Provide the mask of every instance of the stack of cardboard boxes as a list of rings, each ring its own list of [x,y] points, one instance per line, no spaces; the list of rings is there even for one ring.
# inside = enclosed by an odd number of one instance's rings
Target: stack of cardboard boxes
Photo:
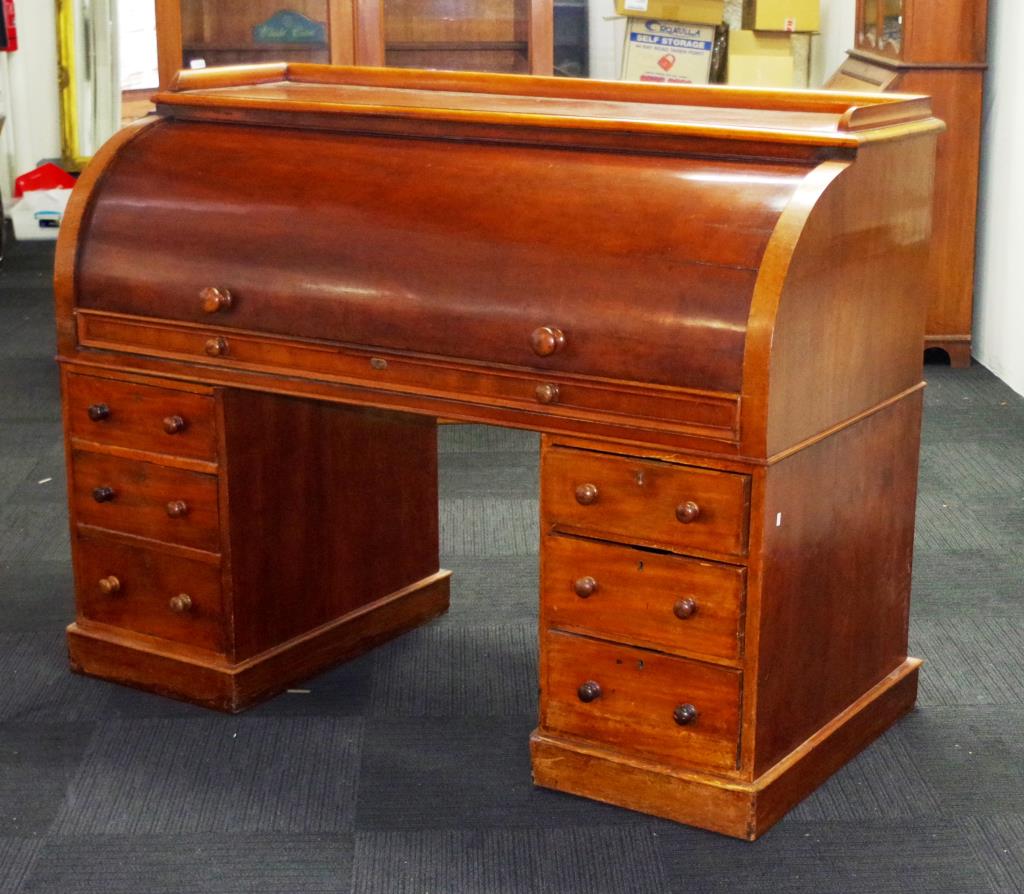
[[[722,50],[721,27],[726,11],[726,0],[616,0],[616,13],[628,17],[622,73],[623,80],[669,83],[690,83],[705,84],[715,80],[715,56]],[[795,68],[792,38],[795,33],[814,33],[820,29],[819,0],[742,0],[742,28],[729,31],[727,74],[724,78],[729,84],[786,88],[794,86]]]

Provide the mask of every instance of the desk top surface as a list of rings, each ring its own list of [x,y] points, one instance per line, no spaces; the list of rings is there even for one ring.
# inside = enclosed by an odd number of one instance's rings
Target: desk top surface
[[[180,73],[171,88],[154,97],[163,113],[190,119],[228,110],[400,119],[439,120],[496,125],[703,136],[715,139],[756,139],[767,142],[854,148],[865,142],[897,137],[910,130],[937,129],[928,98],[915,96],[653,85],[519,76],[338,67],[295,64],[275,64]]]

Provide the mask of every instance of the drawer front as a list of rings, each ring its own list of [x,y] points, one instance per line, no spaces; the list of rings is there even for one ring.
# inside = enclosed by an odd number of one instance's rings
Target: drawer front
[[[741,619],[745,588],[745,572],[743,568],[669,556],[624,547],[549,535],[543,539],[542,578],[543,624],[653,648],[718,659],[737,660],[741,654]]]
[[[732,395],[606,382],[482,366],[409,355],[396,355],[326,342],[294,341],[232,330],[181,325],[166,321],[134,319],[85,311],[78,313],[78,338],[83,347],[129,352],[232,368],[289,375],[305,374],[315,378],[356,384],[384,390],[457,397],[461,401],[542,412],[546,416],[562,416],[617,423],[627,420],[631,428],[686,434],[732,443],[738,431],[738,398]]]
[[[697,550],[740,557],[746,553],[749,504],[749,476],[559,447],[551,447],[544,452],[541,475],[544,522],[547,529],[567,530],[679,551]]]
[[[219,565],[187,560],[148,549],[86,536],[79,535],[77,554],[77,588],[79,612],[83,618],[221,653],[225,648]]]
[[[169,468],[157,464],[124,459],[75,449],[72,468],[74,510],[77,522],[217,553],[220,547],[217,498],[217,480],[215,476]]]
[[[590,740],[632,754],[643,754],[667,763],[728,771],[736,769],[739,743],[741,673],[622,645],[606,643],[551,631],[544,636],[546,653],[542,723],[546,730]]]
[[[173,389],[90,376],[72,374],[67,377],[66,398],[69,409],[69,430],[72,438],[163,454],[214,461],[217,453],[217,444],[214,399],[208,396]]]

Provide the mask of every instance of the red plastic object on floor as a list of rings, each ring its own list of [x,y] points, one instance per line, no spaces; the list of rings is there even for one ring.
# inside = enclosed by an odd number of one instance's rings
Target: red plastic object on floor
[[[54,163],[45,163],[39,167],[16,178],[13,197],[21,197],[24,192],[43,189],[71,188],[75,185],[76,179]]]

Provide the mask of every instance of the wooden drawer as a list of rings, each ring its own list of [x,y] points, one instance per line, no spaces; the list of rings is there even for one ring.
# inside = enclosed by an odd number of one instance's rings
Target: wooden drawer
[[[544,635],[543,686],[546,708],[541,721],[546,731],[582,738],[630,754],[643,754],[667,763],[730,771],[737,767],[740,727],[741,672],[657,653],[550,631]],[[689,705],[697,712],[691,720],[681,713],[682,725],[675,717]],[[580,688],[594,684],[597,689],[588,693]]]
[[[174,389],[98,377],[69,374],[65,383],[70,438],[163,454],[215,461],[217,453],[217,437],[214,399],[210,396]]]
[[[74,449],[72,469],[72,497],[76,522],[213,552],[220,550],[216,477],[103,454]]]
[[[220,652],[225,649],[219,564],[188,560],[152,550],[79,534],[77,546],[77,588],[79,612],[82,618],[111,625],[154,636]]]
[[[694,550],[740,557],[746,554],[749,504],[749,477],[744,475],[552,446],[543,452],[541,476],[543,521],[546,530],[572,531],[678,551]]]
[[[542,604],[545,610],[542,624],[652,648],[718,659],[735,660],[741,656],[741,620],[745,586],[744,568],[681,558],[634,549],[559,536],[545,536],[542,546]]]
[[[301,375],[402,393],[456,395],[459,400],[489,407],[504,407],[541,412],[546,416],[560,416],[621,424],[625,419],[631,428],[690,434],[731,444],[738,432],[738,396],[695,390],[589,379],[561,374],[482,365],[410,354],[402,355],[324,341],[299,341],[223,328],[217,329],[159,320],[148,320],[84,311],[78,313],[78,333],[81,346],[175,359],[228,368],[285,375]]]

